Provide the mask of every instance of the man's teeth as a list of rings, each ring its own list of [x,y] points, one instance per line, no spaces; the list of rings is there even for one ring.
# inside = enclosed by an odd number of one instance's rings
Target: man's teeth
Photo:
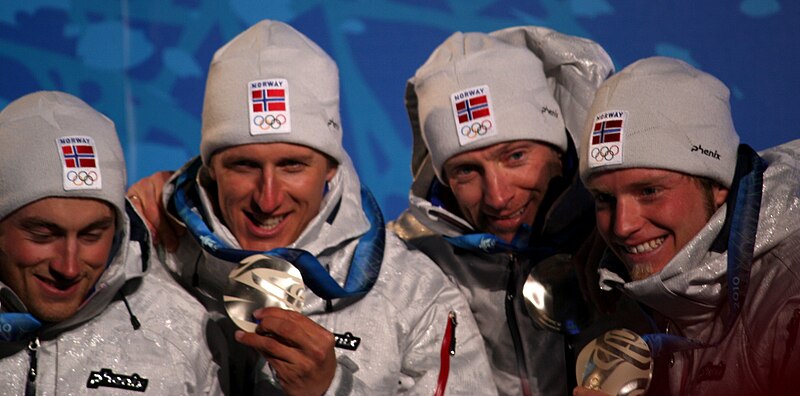
[[[63,291],[64,290],[68,289],[78,281],[58,281],[51,279],[47,278],[39,277],[40,280],[45,283],[52,287]]]
[[[524,209],[524,207],[516,212],[506,216],[500,216],[496,217],[497,219],[502,220],[510,219],[521,215],[523,213]]]
[[[660,237],[640,244],[632,247],[626,246],[624,247],[627,252],[631,254],[639,254],[643,253],[648,252],[657,248],[662,245],[665,239],[664,237]]]
[[[276,227],[285,217],[285,215],[281,215],[283,216],[277,216],[269,217],[263,220],[258,222],[258,226],[262,228],[269,229]]]

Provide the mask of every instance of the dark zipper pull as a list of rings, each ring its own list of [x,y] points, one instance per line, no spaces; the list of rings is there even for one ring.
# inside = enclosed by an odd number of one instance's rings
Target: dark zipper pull
[[[450,329],[450,334],[449,353],[451,356],[455,356],[456,342],[456,328],[458,323],[456,318],[456,314],[454,311],[450,311],[448,316],[451,324]]]
[[[200,261],[202,257],[202,250],[201,250],[197,257],[195,264],[194,269],[192,276],[191,283],[192,287],[196,288],[198,287],[200,282],[199,275],[199,267]]]
[[[30,360],[30,365],[28,373],[26,386],[25,393],[26,396],[35,396],[36,394],[37,363],[38,359],[38,349],[40,345],[39,338],[37,337],[29,342],[28,347],[28,351]]]

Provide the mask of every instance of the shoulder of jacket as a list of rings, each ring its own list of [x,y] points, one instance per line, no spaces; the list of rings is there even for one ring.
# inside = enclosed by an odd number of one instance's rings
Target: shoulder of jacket
[[[796,232],[756,259],[746,296],[744,316],[746,330],[749,338],[755,339],[772,338],[776,331],[781,331],[786,328],[790,319],[800,307],[800,250],[800,232]]]
[[[154,329],[163,328],[158,331],[167,331],[188,334],[196,334],[201,331],[207,323],[207,315],[205,307],[172,279],[166,279],[167,273],[163,277],[149,271],[143,278],[141,286],[133,293],[127,297],[132,314],[137,316],[143,327],[147,325]]]
[[[455,287],[433,260],[419,250],[409,248],[405,242],[391,232],[387,232],[386,245],[380,275],[373,289],[383,295],[394,305],[402,306],[408,304],[416,304],[422,301],[429,301],[436,300],[438,295],[451,289],[456,290]]]
[[[800,228],[790,234],[776,245],[776,246],[765,253],[765,256],[774,258],[780,262],[785,270],[793,275],[793,279],[792,283],[800,282]]]

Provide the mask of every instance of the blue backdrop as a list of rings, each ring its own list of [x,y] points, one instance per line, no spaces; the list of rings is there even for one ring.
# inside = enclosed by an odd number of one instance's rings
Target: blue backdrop
[[[619,69],[640,58],[657,54],[677,57],[717,76],[731,88],[734,119],[741,138],[759,150],[800,136],[792,120],[800,108],[800,50],[800,1],[740,0],[723,2],[614,0],[405,0],[226,0],[27,0],[0,2],[0,108],[23,94],[42,89],[67,91],[80,97],[116,121],[128,162],[129,180],[134,181],[157,170],[176,168],[199,151],[200,122],[205,74],[214,51],[245,28],[266,17],[288,22],[322,46],[339,63],[342,88],[342,110],[345,145],[365,182],[372,188],[389,218],[393,218],[405,207],[410,180],[410,135],[402,98],[406,79],[426,60],[429,53],[453,31],[490,31],[510,26],[528,24],[545,26],[570,34],[591,38],[605,47]]]

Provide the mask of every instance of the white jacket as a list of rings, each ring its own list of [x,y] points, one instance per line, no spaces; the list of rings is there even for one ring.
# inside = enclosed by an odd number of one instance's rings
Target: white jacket
[[[31,361],[28,349],[29,341],[37,337],[40,343],[37,354],[35,387],[38,395],[82,395],[86,394],[131,395],[136,391],[152,395],[197,395],[221,393],[217,377],[219,368],[214,362],[205,341],[208,331],[214,331],[200,305],[175,283],[145,272],[147,266],[162,265],[145,259],[149,250],[148,234],[137,214],[129,209],[118,237],[121,241],[111,262],[96,284],[94,292],[74,316],[55,325],[43,327],[23,341],[0,343],[0,395],[24,395]],[[4,309],[14,306],[23,307],[17,296],[5,285],[0,282],[0,300]],[[134,315],[142,326],[135,330],[132,321]],[[114,387],[127,382],[128,390]],[[131,234],[137,235],[141,241],[132,239]],[[131,308],[126,308],[122,295]]]
[[[413,77],[406,88],[406,105],[413,133],[412,169],[414,180],[409,196],[409,207],[389,226],[405,240],[432,258],[455,282],[466,297],[478,324],[489,355],[492,371],[500,395],[518,395],[523,393],[522,381],[526,383],[534,394],[562,395],[571,391],[567,381],[575,375],[573,365],[565,356],[565,341],[562,335],[536,327],[528,314],[521,296],[521,287],[531,269],[542,260],[509,253],[480,253],[454,247],[443,237],[457,237],[478,232],[457,211],[435,205],[428,197],[434,178],[430,157],[422,137]],[[582,125],[596,89],[613,71],[611,59],[599,45],[589,40],[562,34],[546,28],[530,26],[508,28],[491,33],[493,37],[515,46],[530,49],[541,61],[554,97],[558,102],[572,141],[581,142]],[[579,182],[569,185],[572,175],[566,174],[569,167],[574,174],[575,165],[566,166],[566,162],[578,162],[574,153],[564,153],[565,180],[548,187],[548,204],[543,203],[539,212],[546,215],[540,230],[535,230],[537,243],[547,242],[555,253],[573,254],[579,245],[594,227],[594,219],[590,196]],[[452,199],[449,189],[445,193]]]
[[[361,341],[355,350],[336,347],[337,368],[333,382],[327,393],[331,395],[378,395],[399,394],[432,395],[436,388],[440,365],[440,352],[449,312],[456,312],[458,324],[456,330],[456,354],[451,357],[447,395],[492,395],[496,393],[483,345],[474,320],[463,297],[436,266],[425,255],[408,249],[404,243],[391,232],[386,232],[385,252],[377,281],[368,293],[360,298],[348,298],[326,301],[307,290],[302,313],[335,334],[357,336]],[[361,206],[360,183],[348,157],[331,182],[320,212],[310,223],[290,248],[304,249],[317,257],[336,282],[342,286],[350,268],[351,259],[359,238],[371,227]],[[242,359],[253,359],[253,352],[238,348],[232,337],[233,328],[229,319],[225,318],[222,297],[229,273],[238,264],[220,260],[208,253],[188,234],[175,254],[166,254],[165,261],[169,272],[201,301],[229,330],[227,341],[236,354],[231,356],[232,378],[234,383],[241,374],[246,380],[254,366],[263,363],[241,362]],[[240,247],[228,230],[213,214],[208,196],[200,189],[205,213],[212,214],[204,219],[217,236],[233,247]],[[260,394],[276,388],[276,382],[266,368],[261,374],[267,377],[255,387]],[[165,187],[164,198],[167,205],[175,189],[174,179]],[[249,387],[235,384],[241,392],[250,392]]]
[[[601,287],[618,288],[626,295],[654,309],[668,321],[666,331],[712,345],[665,356],[665,368],[654,376],[655,388],[647,394],[694,395],[781,395],[798,393],[795,377],[800,371],[800,139],[763,151],[760,155],[767,163],[748,289],[739,314],[729,331],[724,333],[723,318],[730,310],[728,295],[732,290],[726,278],[728,251],[716,252],[711,248],[727,221],[725,204],[714,214],[706,225],[658,274],[639,281],[625,282],[622,276],[606,268],[600,269]],[[656,378],[659,374],[668,378]]]

